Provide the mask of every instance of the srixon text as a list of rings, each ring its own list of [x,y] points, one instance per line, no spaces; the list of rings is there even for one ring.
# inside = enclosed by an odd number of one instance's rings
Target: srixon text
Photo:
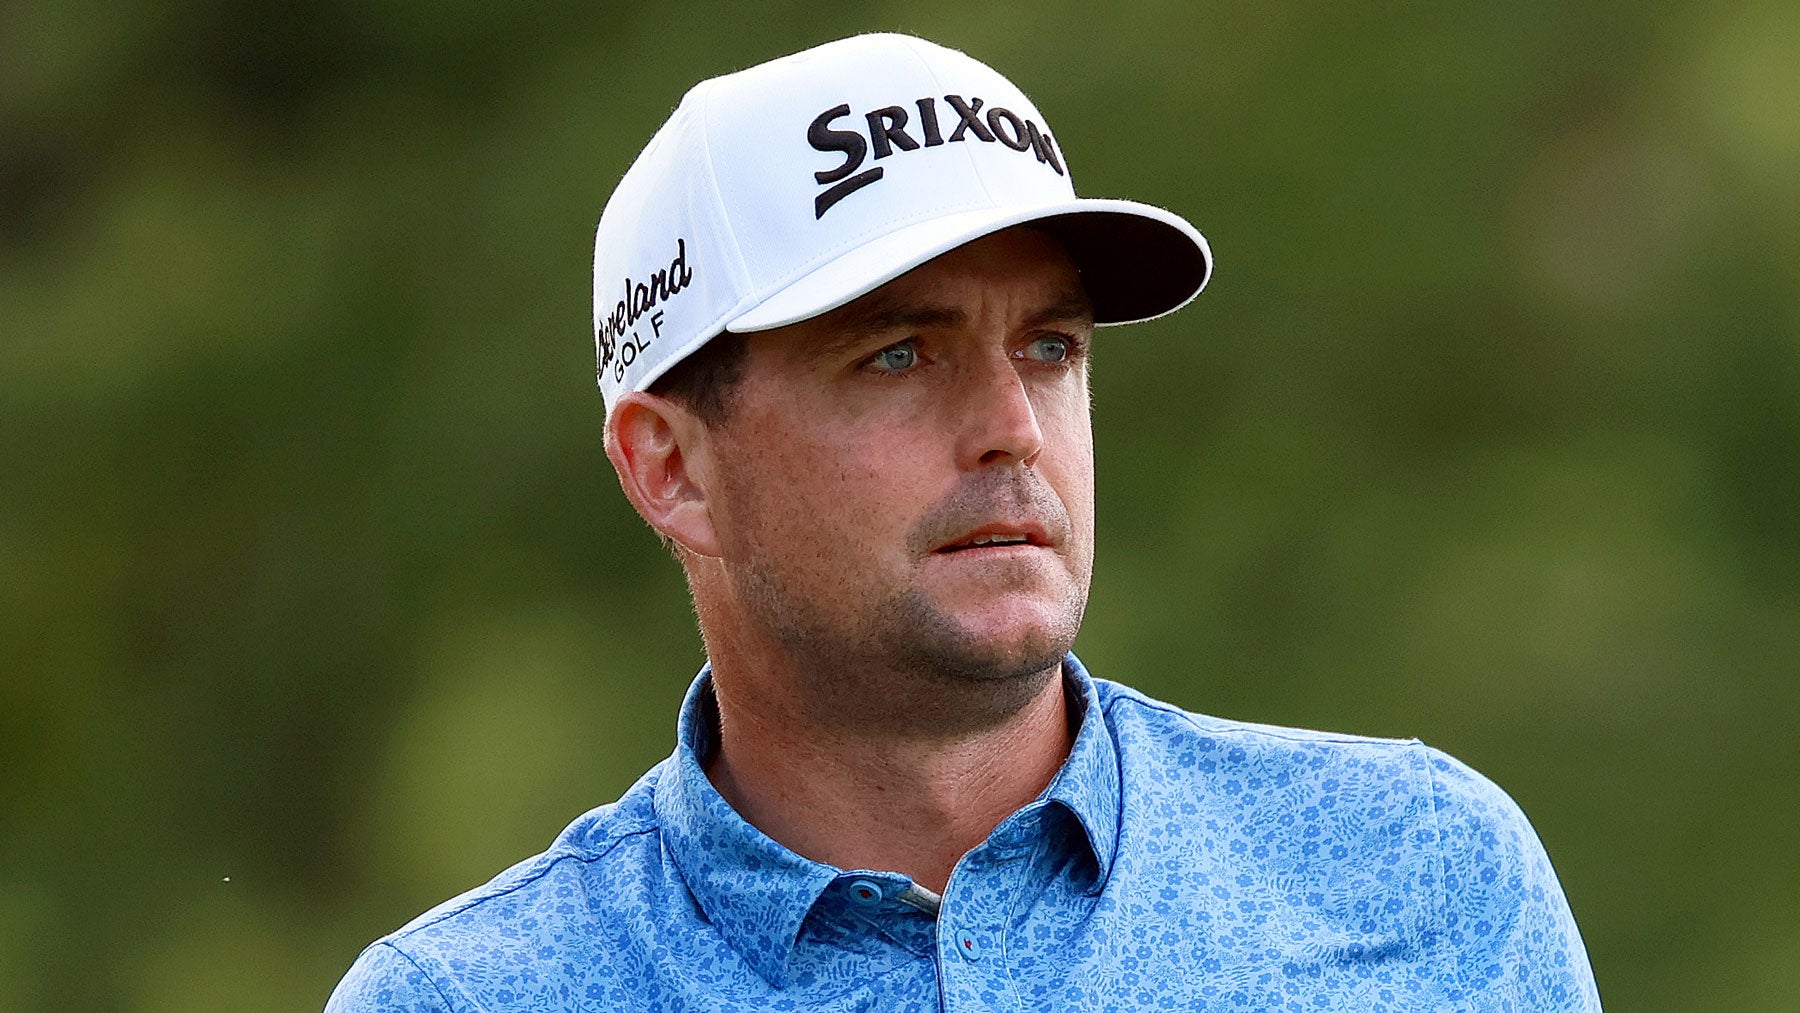
[[[818,151],[842,153],[844,160],[838,167],[813,173],[818,183],[827,187],[815,196],[816,220],[847,195],[882,178],[884,170],[880,165],[861,170],[865,160],[880,160],[898,152],[908,152],[972,138],[980,142],[1001,144],[1020,153],[1030,153],[1061,176],[1064,172],[1050,134],[1030,120],[998,105],[986,107],[981,98],[945,95],[942,108],[934,97],[917,98],[911,107],[892,105],[863,114],[867,138],[861,130],[833,128],[837,121],[852,117],[848,104],[838,105],[817,115],[806,132],[809,143]]]

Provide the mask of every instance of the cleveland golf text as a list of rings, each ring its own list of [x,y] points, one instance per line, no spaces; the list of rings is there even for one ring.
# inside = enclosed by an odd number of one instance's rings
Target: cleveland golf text
[[[623,297],[613,307],[609,315],[600,320],[596,333],[599,372],[603,375],[609,366],[613,368],[615,382],[623,382],[624,372],[660,333],[663,314],[660,310],[650,314],[649,322],[652,332],[648,340],[641,338],[635,327],[640,317],[686,288],[694,275],[687,262],[685,240],[678,237],[676,255],[667,268],[656,270],[646,281],[634,283],[628,276],[623,282]]]

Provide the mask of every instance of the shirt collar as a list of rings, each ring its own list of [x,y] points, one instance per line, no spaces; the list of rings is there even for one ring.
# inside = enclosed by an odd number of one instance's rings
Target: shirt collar
[[[686,693],[678,721],[678,741],[671,768],[656,783],[655,806],[667,845],[682,876],[710,923],[756,972],[777,988],[784,984],[786,963],[808,911],[841,870],[808,860],[768,837],[743,819],[718,793],[701,767],[702,759],[717,745],[717,707],[708,666],[701,670]]]
[[[717,708],[709,666],[702,669],[688,689],[679,715],[677,747],[655,789],[655,806],[669,850],[685,882],[710,923],[760,976],[779,988],[785,983],[787,962],[809,911],[843,870],[802,857],[751,826],[718,793],[703,770],[703,760],[717,744]],[[1102,713],[1096,685],[1072,653],[1064,658],[1063,671],[1070,698],[1081,703],[1080,727],[1068,758],[1035,805],[1054,802],[1070,810],[1079,822],[1096,866],[1095,892],[1103,885],[1110,871],[1117,844],[1120,783],[1117,752]]]
[[[1064,657],[1063,672],[1070,697],[1081,705],[1080,725],[1069,756],[1041,797],[1061,804],[1073,813],[1081,825],[1095,861],[1097,874],[1094,886],[1096,893],[1108,879],[1118,844],[1121,785],[1118,751],[1105,719],[1096,684],[1078,658],[1071,653]]]

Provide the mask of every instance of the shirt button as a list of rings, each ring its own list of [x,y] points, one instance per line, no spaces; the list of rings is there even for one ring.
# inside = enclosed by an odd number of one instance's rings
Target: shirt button
[[[879,903],[885,898],[880,884],[868,879],[858,879],[851,882],[849,886],[850,897],[855,902],[863,905],[872,906]]]
[[[957,934],[956,941],[957,951],[966,959],[972,961],[978,960],[982,949],[979,940],[971,933],[967,931],[962,931]]]

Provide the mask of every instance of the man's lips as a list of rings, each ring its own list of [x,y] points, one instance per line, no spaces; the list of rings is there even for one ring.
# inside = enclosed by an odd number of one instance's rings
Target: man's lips
[[[1059,551],[1072,535],[1069,515],[1060,498],[1041,477],[1029,469],[995,467],[970,474],[927,510],[909,540],[908,548],[917,558],[964,553],[998,558],[1007,555],[1029,556],[1036,549]]]
[[[986,524],[963,533],[933,549],[933,553],[950,553],[982,549],[1026,547],[1052,547],[1054,543],[1043,526],[1033,522],[1000,522]]]

